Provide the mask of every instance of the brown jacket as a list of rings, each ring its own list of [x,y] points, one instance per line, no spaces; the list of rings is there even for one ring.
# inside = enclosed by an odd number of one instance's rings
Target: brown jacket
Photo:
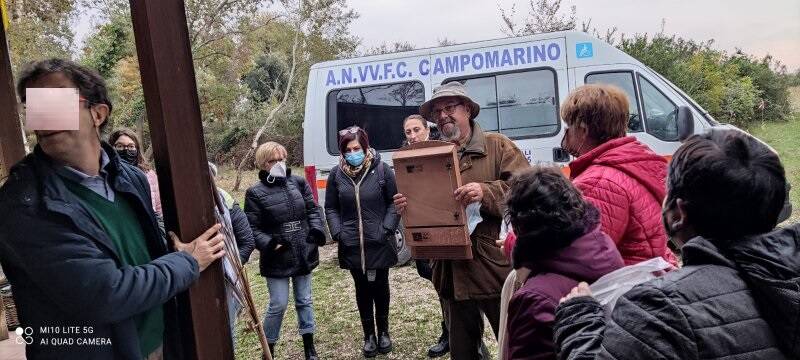
[[[473,134],[469,143],[462,149],[460,166],[463,184],[474,182],[480,183],[483,191],[483,198],[481,206],[481,215],[483,220],[476,228],[471,236],[473,260],[445,260],[433,261],[433,283],[442,298],[459,300],[498,298],[500,294],[504,281],[511,269],[510,262],[495,242],[499,237],[502,216],[505,210],[504,201],[508,186],[507,182],[515,172],[529,166],[525,156],[510,139],[503,135],[495,133],[484,133],[477,123],[473,127]]]

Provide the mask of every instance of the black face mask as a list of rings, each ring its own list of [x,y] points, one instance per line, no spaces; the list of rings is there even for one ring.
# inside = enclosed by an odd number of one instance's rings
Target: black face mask
[[[122,160],[131,165],[136,166],[138,165],[138,150],[134,149],[124,149],[120,150],[116,150],[118,155],[119,155]]]

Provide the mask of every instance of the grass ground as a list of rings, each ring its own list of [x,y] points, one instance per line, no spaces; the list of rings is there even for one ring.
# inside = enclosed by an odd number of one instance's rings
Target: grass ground
[[[321,248],[321,264],[313,273],[313,295],[317,329],[315,336],[319,355],[323,359],[362,359],[360,350],[362,333],[355,303],[353,284],[348,272],[338,268],[335,243]],[[418,276],[412,265],[390,270],[391,292],[390,329],[395,345],[393,352],[378,359],[425,359],[427,349],[439,336],[441,316],[437,296],[430,283]],[[789,181],[795,186],[791,194],[794,211],[788,223],[800,222],[800,88],[793,88],[792,93],[795,115],[787,122],[758,124],[748,130],[775,148],[779,153],[784,164]],[[302,340],[297,332],[297,318],[290,299],[290,305],[283,323],[281,338],[276,350],[277,359],[303,359]],[[246,322],[242,316],[237,329],[236,359],[259,359],[259,346],[256,336],[245,328]],[[265,281],[258,273],[257,252],[246,267],[248,272],[256,305],[262,315],[269,298]],[[222,168],[217,184],[228,191],[241,202],[244,197],[244,189],[258,181],[257,172],[251,171],[243,173],[242,190],[232,191],[235,174],[232,170]],[[492,352],[496,354],[496,344],[487,327],[485,339]],[[297,168],[294,173],[302,174]]]
[[[793,212],[792,217],[785,223],[795,223],[800,222],[800,87],[791,88],[792,104],[795,112],[788,122],[774,122],[761,124],[752,126],[749,130],[751,133],[774,147],[779,154],[784,165],[788,181],[794,186],[790,194],[793,206]]]

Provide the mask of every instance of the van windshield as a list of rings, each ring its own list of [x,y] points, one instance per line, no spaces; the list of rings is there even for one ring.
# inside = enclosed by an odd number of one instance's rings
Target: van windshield
[[[701,114],[706,120],[710,125],[720,125],[710,114],[710,113],[703,108],[683,91],[663,76],[654,71],[651,71],[669,86],[694,108],[694,110]]]
[[[329,153],[333,155],[338,155],[338,131],[355,125],[364,129],[369,136],[370,146],[379,151],[393,150],[400,147],[405,139],[403,131],[403,121],[407,116],[418,113],[418,108],[425,100],[425,92],[421,81],[360,87],[331,91],[327,97],[327,145]]]

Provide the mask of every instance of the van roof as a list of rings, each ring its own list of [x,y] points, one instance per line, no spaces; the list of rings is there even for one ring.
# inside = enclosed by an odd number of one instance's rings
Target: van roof
[[[429,55],[435,50],[443,52],[457,51],[481,47],[499,46],[528,41],[538,41],[557,38],[568,38],[569,42],[590,41],[594,42],[599,46],[612,47],[604,41],[583,32],[577,31],[560,31],[524,36],[500,38],[476,41],[446,46],[436,46],[392,53],[364,56],[359,56],[317,63],[311,66],[311,70],[336,66],[353,64],[356,58],[359,62],[364,62]]]

